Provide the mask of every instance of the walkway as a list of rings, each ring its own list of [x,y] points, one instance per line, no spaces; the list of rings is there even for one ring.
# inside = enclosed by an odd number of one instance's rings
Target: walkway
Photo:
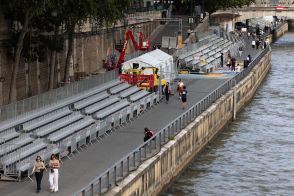
[[[65,196],[69,195],[83,187],[92,179],[104,171],[143,142],[144,133],[143,132],[144,127],[148,127],[156,131],[161,129],[171,121],[184,112],[181,108],[179,100],[177,96],[172,96],[169,104],[162,102],[155,108],[143,115],[140,119],[136,119],[132,124],[128,124],[126,127],[115,132],[111,135],[104,138],[101,143],[96,143],[86,149],[71,160],[65,160],[60,170],[60,191],[54,195]],[[204,79],[200,80],[191,80],[185,81],[188,91],[188,107],[191,106],[200,100],[224,82],[226,80],[207,80]],[[32,195],[35,191],[35,179],[33,183],[28,179],[21,183],[9,182],[0,182],[0,192],[1,196],[9,196]],[[50,194],[48,188],[48,173],[47,171],[43,179],[43,190],[39,195],[45,196]]]

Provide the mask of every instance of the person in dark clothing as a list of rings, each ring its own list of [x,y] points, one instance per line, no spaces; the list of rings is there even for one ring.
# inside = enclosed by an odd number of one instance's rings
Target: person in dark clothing
[[[166,103],[167,105],[169,101],[169,97],[171,93],[171,89],[169,83],[167,82],[164,88],[164,94],[166,99]]]
[[[258,40],[256,40],[256,50],[258,50],[260,45],[260,41]]]
[[[184,86],[183,89],[181,96],[182,105],[182,109],[185,109],[187,104],[187,93],[186,86]]]
[[[233,57],[231,60],[231,70],[234,71],[235,71],[236,61],[237,60]]]
[[[144,142],[148,141],[149,139],[153,137],[154,133],[154,132],[147,128],[144,128],[144,135],[145,133],[144,138]]]
[[[36,161],[33,168],[32,173],[32,174],[35,173],[35,175],[37,186],[37,193],[39,193],[41,189],[41,183],[43,175],[43,171],[45,170],[45,166],[43,161],[42,160],[40,156],[37,156],[36,159]]]
[[[223,53],[221,53],[221,58],[220,56],[221,60],[221,67],[223,67],[224,60],[223,55]]]
[[[244,68],[247,68],[251,62],[251,55],[249,54],[244,62]]]

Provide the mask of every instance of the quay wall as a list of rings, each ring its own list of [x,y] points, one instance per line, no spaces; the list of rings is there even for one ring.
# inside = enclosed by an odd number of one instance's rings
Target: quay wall
[[[280,26],[277,28],[273,30],[272,35],[272,42],[274,42],[279,38],[283,36],[287,31],[288,33],[289,26],[288,22],[286,22],[284,23]]]
[[[269,50],[259,62],[245,78],[213,104],[184,129],[172,140],[162,147],[161,151],[153,157],[141,164],[137,170],[133,172],[126,178],[119,183],[118,186],[109,191],[104,195],[141,196],[158,195],[174,178],[182,172],[201,150],[205,147],[207,143],[212,142],[215,136],[233,119],[234,113],[234,108],[238,112],[249,103],[258,88],[270,69],[271,65],[271,50]]]

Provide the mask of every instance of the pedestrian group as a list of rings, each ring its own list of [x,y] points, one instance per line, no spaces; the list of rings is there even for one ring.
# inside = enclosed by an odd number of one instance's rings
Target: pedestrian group
[[[59,174],[60,162],[56,155],[54,154],[52,154],[48,165],[49,173],[49,184],[50,192],[57,192],[58,190],[58,182]],[[44,160],[42,160],[41,156],[37,156],[36,159],[32,172],[32,174],[35,174],[36,183],[37,187],[36,191],[38,194],[41,190],[41,184],[43,176],[43,172],[47,170],[45,166]]]

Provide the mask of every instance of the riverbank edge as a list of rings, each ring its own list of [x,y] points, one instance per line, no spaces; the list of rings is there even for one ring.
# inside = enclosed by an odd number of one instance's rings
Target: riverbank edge
[[[271,49],[251,71],[249,75],[240,82],[232,89],[224,95],[199,116],[176,136],[175,139],[166,144],[157,155],[147,160],[135,171],[130,174],[127,178],[120,182],[118,186],[109,191],[106,195],[120,195],[124,196],[135,195],[158,195],[174,178],[178,176],[181,172],[196,156],[206,145],[207,143],[211,142],[218,133],[232,120],[234,112],[234,102],[236,104],[237,113],[250,102],[253,96],[270,69],[271,65]]]

